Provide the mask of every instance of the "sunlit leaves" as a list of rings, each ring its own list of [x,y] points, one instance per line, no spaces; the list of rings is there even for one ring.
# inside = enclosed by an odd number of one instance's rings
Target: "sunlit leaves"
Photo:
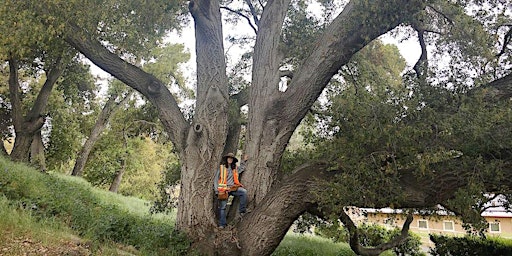
[[[2,17],[0,24],[0,30],[4,36],[0,37],[0,46],[8,48],[14,46],[19,55],[23,55],[35,47],[40,48],[49,42],[56,39],[65,32],[65,28],[70,24],[74,24],[88,31],[93,36],[114,45],[118,53],[132,53],[143,52],[155,46],[165,33],[171,30],[180,28],[186,3],[182,1],[128,1],[106,0],[65,0],[17,1],[7,0],[0,6],[0,13]],[[0,54],[4,58],[7,53],[14,49],[4,49]]]
[[[177,90],[180,97],[176,99],[189,99],[194,97],[194,92],[186,86],[184,77],[179,67],[180,63],[184,63],[190,59],[190,53],[185,52],[183,44],[168,44],[167,45],[157,46],[150,51],[150,60],[143,67],[144,70],[152,74],[169,87],[173,92]]]

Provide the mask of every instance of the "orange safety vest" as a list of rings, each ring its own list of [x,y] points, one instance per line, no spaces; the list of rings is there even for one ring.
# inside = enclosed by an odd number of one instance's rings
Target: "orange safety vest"
[[[220,172],[218,184],[219,184],[218,189],[219,192],[229,191],[230,189],[227,185],[227,179],[228,175],[227,173],[228,169],[224,166],[226,165],[220,165]],[[239,187],[243,185],[239,182],[238,176],[238,172],[236,167],[235,169],[231,170],[233,171],[234,183],[234,187]]]

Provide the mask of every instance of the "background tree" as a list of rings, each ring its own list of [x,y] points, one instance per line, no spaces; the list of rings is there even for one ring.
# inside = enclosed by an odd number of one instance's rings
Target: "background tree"
[[[10,116],[10,121],[13,126],[15,139],[14,146],[10,155],[13,160],[28,162],[30,160],[45,170],[45,162],[42,129],[47,120],[49,98],[53,89],[67,69],[72,67],[78,59],[72,59],[77,53],[56,36],[63,27],[46,26],[29,10],[30,2],[18,3],[11,1],[6,1],[0,9],[3,18],[0,24],[0,30],[5,36],[0,39],[0,57],[8,66],[9,77],[8,84],[9,89],[7,106]],[[8,122],[6,117],[4,123]]]
[[[62,38],[94,63],[143,95],[153,104],[182,164],[180,198],[178,204],[177,228],[195,239],[195,246],[208,254],[217,252],[252,255],[269,255],[277,246],[294,220],[307,210],[321,215],[329,214],[328,207],[318,208],[319,202],[312,192],[326,186],[318,180],[331,180],[335,174],[346,174],[344,168],[334,173],[328,162],[307,162],[285,175],[281,171],[282,156],[294,131],[327,85],[338,72],[356,53],[375,39],[401,25],[420,31],[420,43],[430,43],[423,36],[427,30],[443,35],[464,35],[468,38],[477,38],[480,33],[501,36],[507,31],[490,30],[488,24],[498,24],[508,17],[505,11],[486,17],[480,14],[490,12],[469,12],[490,7],[499,10],[506,8],[504,4],[487,1],[462,1],[454,3],[449,1],[416,1],[390,0],[374,1],[354,0],[343,3],[341,12],[336,15],[326,15],[325,24],[311,38],[312,46],[304,49],[294,65],[285,65],[292,56],[293,51],[283,51],[283,33],[292,14],[290,6],[301,6],[302,1],[271,1],[260,2],[245,1],[246,18],[251,19],[256,35],[252,56],[252,76],[247,98],[248,114],[245,152],[250,155],[249,170],[244,176],[244,183],[248,190],[250,214],[223,231],[216,230],[214,195],[211,190],[214,174],[229,137],[229,98],[239,98],[229,94],[224,49],[220,1],[189,1],[188,6],[195,23],[197,78],[195,111],[191,121],[185,118],[176,100],[162,81],[134,65],[134,58],[127,58],[149,44],[173,26],[161,17],[172,19],[176,13],[172,2],[155,2],[142,6],[136,2],[114,3],[105,1],[93,6],[72,1],[66,2],[40,1],[31,6],[31,10],[42,10],[41,22],[52,21],[65,28]],[[370,178],[381,179],[395,186],[393,197],[386,200],[349,202],[358,206],[366,205],[381,206],[398,205],[404,208],[423,208],[450,201],[468,185],[469,178],[479,166],[464,166],[459,158],[450,158],[441,171],[435,167],[437,163],[429,162],[430,175],[423,175],[421,165],[413,165],[395,171],[400,173],[387,180],[381,172],[364,172],[365,165],[349,170]],[[510,73],[494,58],[495,77],[474,82],[474,86],[487,87],[492,94],[504,98],[510,98]],[[407,83],[423,89],[433,80],[450,88],[451,72],[428,73],[428,52],[423,51],[414,80]],[[502,192],[510,187],[508,172],[502,172],[490,182],[485,182],[480,190],[488,192]],[[452,38],[449,50],[465,49],[456,38]],[[494,44],[480,47],[498,53],[502,48]],[[85,19],[86,14],[78,10],[94,10],[92,19]],[[284,72],[289,79],[285,86],[279,86]],[[476,56],[476,50],[472,55],[460,50],[460,56]],[[413,108],[429,105],[420,101]],[[347,224],[344,211],[338,212]],[[296,11],[297,17],[308,17]],[[504,170],[505,165],[492,171]],[[324,1],[326,6],[333,4],[329,1]],[[434,28],[418,26],[426,24]],[[364,97],[373,97],[371,92]],[[461,67],[461,71],[472,71]],[[225,239],[234,235],[236,239]],[[328,14],[334,9],[327,8]],[[353,248],[359,251],[356,243]]]
[[[119,92],[113,92],[109,93],[109,97],[103,107],[88,137],[77,156],[73,170],[71,173],[72,176],[82,176],[84,168],[90,153],[94,145],[99,138],[101,134],[108,124],[109,119],[113,113],[121,108],[131,98],[132,94],[126,91],[124,97],[122,94],[122,89],[118,89]],[[119,86],[123,85],[119,84]]]

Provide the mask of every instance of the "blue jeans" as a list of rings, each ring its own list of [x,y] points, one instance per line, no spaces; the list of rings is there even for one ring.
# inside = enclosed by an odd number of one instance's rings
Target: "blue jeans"
[[[247,190],[241,187],[240,187],[235,191],[229,192],[229,196],[230,195],[241,198],[240,199],[239,207],[239,211],[240,213],[244,213],[246,212]],[[220,214],[219,215],[220,219],[219,220],[219,225],[221,226],[225,226],[227,225],[226,220],[226,207],[228,200],[220,200],[219,203]]]

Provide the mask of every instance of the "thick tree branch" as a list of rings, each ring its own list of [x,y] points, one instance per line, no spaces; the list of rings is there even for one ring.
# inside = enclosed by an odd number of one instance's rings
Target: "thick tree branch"
[[[249,200],[256,204],[266,195],[274,182],[278,168],[280,157],[293,130],[284,131],[284,136],[280,134],[279,120],[274,117],[269,117],[268,113],[276,106],[272,103],[281,93],[278,86],[280,81],[279,70],[281,62],[280,49],[282,26],[291,0],[271,0],[266,3],[262,13],[255,45],[253,58],[252,81],[249,91],[249,107],[247,133],[247,153],[256,161],[251,161],[248,167],[256,171],[245,174],[248,179],[246,186],[254,189],[249,190]],[[276,152],[269,155],[268,152]],[[268,154],[260,153],[264,151]]]
[[[62,59],[60,56],[51,67],[50,71],[46,73],[47,77],[45,82],[42,87],[37,97],[31,110],[27,115],[27,118],[30,119],[37,117],[43,114],[48,104],[48,99],[58,78],[60,77],[63,71],[63,66]]]
[[[379,255],[386,250],[391,249],[399,245],[407,239],[409,234],[408,233],[410,225],[413,220],[413,215],[410,213],[408,214],[405,222],[403,225],[400,235],[387,242],[371,248],[365,247],[360,244],[359,239],[359,233],[357,227],[348,215],[343,209],[340,214],[339,219],[344,223],[348,230],[350,235],[349,238],[349,243],[352,249],[356,254],[361,255],[367,256],[374,255]]]
[[[512,96],[512,73],[511,73],[501,78],[491,82],[486,85],[475,88],[472,93],[479,91],[483,91],[484,95],[484,99],[489,102],[493,102],[510,99]]]
[[[74,24],[68,22],[68,32],[63,39],[83,54],[96,65],[120,80],[129,86],[143,94],[148,100],[156,106],[159,111],[160,119],[164,124],[170,137],[176,148],[181,150],[185,145],[185,133],[189,125],[180,110],[176,101],[164,84],[152,75],[145,72],[139,68],[125,61],[118,56],[107,49],[98,41]]]
[[[19,93],[18,62],[15,57],[11,55],[9,58],[9,95],[10,97],[12,118],[14,127],[21,127],[22,123],[24,122],[23,117],[21,106],[21,101]]]
[[[287,77],[291,79],[293,79],[294,73],[293,71],[289,70],[280,70],[280,77]]]
[[[243,106],[248,104],[249,96],[249,88],[247,87],[237,92],[239,93],[230,96],[230,98],[235,100],[239,108]]]
[[[246,255],[256,255],[251,252],[259,252],[266,251],[261,255],[270,255],[280,242],[293,222],[302,214],[311,207],[316,205],[315,197],[311,191],[318,190],[321,185],[320,180],[329,180],[336,173],[325,171],[328,165],[326,163],[318,162],[303,165],[299,167],[290,175],[265,196],[264,200],[249,214],[245,217],[239,228],[242,230],[249,230],[248,228],[252,226],[261,226],[270,227],[270,230],[254,230],[261,233],[249,235],[240,234],[240,239],[243,248],[247,250]],[[265,245],[265,248],[254,248],[254,245]],[[260,241],[253,241],[250,239],[256,239]]]
[[[392,1],[380,0],[370,2],[352,1],[348,3],[344,9],[326,29],[324,33],[317,40],[313,51],[304,62],[302,66],[296,71],[289,88],[281,97],[281,99],[274,102],[274,106],[284,109],[283,113],[288,113],[286,119],[295,125],[302,119],[330,80],[338,71],[344,65],[349,61],[353,54],[361,49],[371,41],[402,23],[411,19],[414,14],[424,9],[423,1],[392,0]],[[367,5],[378,6],[377,9]]]
[[[512,25],[511,25],[508,31],[504,37],[502,48],[500,52],[500,53],[497,54],[497,58],[498,57],[502,56],[505,52],[508,46],[512,39]]]
[[[278,93],[279,75],[280,56],[279,51],[279,47],[281,36],[282,25],[287,12],[291,0],[271,0],[267,2],[262,15],[254,49],[253,72],[251,91],[251,100],[250,104],[251,108],[261,108],[255,111],[261,111],[262,108],[266,107],[266,102],[275,97],[275,94]],[[250,110],[254,115],[254,111]]]
[[[436,13],[440,15],[447,21],[448,21],[448,23],[453,25],[454,23],[453,19],[451,18],[443,12],[439,10],[439,9],[432,5],[427,5],[426,7],[433,10]]]
[[[425,32],[424,30],[417,27],[413,28],[417,31],[418,39],[420,46],[421,50],[421,54],[413,69],[415,70],[417,77],[420,81],[425,82],[428,68],[428,54],[424,37]]]

